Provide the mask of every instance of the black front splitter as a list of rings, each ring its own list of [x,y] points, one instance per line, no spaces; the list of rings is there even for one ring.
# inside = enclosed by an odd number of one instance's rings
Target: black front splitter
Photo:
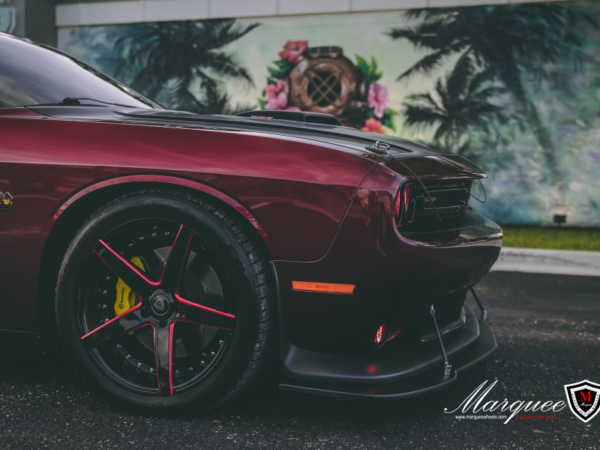
[[[479,319],[480,334],[475,344],[451,358],[452,370],[449,376],[445,378],[443,365],[437,365],[409,378],[387,383],[359,384],[354,383],[316,382],[286,378],[278,385],[281,390],[338,397],[348,397],[382,399],[395,399],[411,397],[437,391],[456,383],[459,374],[487,358],[497,347],[496,339],[488,323]]]

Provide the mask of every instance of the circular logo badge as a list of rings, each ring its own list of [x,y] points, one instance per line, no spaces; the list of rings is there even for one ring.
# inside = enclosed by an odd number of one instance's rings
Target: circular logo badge
[[[152,299],[151,304],[151,308],[153,313],[158,316],[164,316],[169,310],[170,303],[167,297],[163,295],[157,295]]]

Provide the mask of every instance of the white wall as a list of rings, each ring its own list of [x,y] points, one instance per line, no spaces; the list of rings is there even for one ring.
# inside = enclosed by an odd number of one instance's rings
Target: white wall
[[[293,15],[410,9],[414,8],[526,3],[545,0],[130,0],[117,2],[82,3],[58,5],[56,9],[56,25],[60,27],[67,26],[92,25],[164,21],[208,19],[209,18],[286,16]]]

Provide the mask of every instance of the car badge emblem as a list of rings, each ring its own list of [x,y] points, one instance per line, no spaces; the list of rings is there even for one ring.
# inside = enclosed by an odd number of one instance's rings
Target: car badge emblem
[[[600,410],[600,385],[591,382],[587,380],[584,380],[577,383],[564,386],[568,404],[574,415],[585,423],[589,422],[593,417],[597,415]]]
[[[170,302],[165,295],[156,295],[151,301],[151,309],[154,314],[158,316],[162,316],[166,315],[169,311],[170,307]]]
[[[13,204],[13,199],[12,195],[8,192],[4,193],[0,192],[0,210],[9,210],[12,208]]]

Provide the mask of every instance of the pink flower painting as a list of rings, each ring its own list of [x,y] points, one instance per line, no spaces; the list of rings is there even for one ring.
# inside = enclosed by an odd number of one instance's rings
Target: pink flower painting
[[[284,47],[284,49],[279,53],[279,57],[287,62],[292,63],[298,59],[305,51],[308,47],[308,41],[294,41],[288,40]]]
[[[268,84],[265,89],[266,95],[266,108],[274,110],[285,110],[288,102],[287,91],[287,84],[285,80],[279,79],[276,84]]]
[[[278,54],[279,58],[268,67],[267,84],[262,97],[257,100],[262,108],[269,110],[292,111],[311,110],[312,106],[304,103],[302,90],[306,87],[298,82],[298,70],[305,70],[300,63],[308,50],[309,42],[305,40],[288,40]],[[361,102],[365,102],[367,107],[361,110],[359,115],[350,114],[351,117],[347,117],[346,111],[336,111],[345,125],[355,126],[365,131],[383,134],[388,134],[388,129],[395,132],[394,117],[399,113],[387,107],[390,103],[388,88],[378,82],[384,74],[378,69],[377,61],[372,57],[368,60],[356,54],[356,68],[368,85],[367,93],[361,90],[360,95]]]
[[[368,94],[368,106],[374,110],[373,112],[375,116],[381,118],[383,117],[385,108],[387,107],[389,102],[388,93],[388,88],[378,83],[371,83]]]

